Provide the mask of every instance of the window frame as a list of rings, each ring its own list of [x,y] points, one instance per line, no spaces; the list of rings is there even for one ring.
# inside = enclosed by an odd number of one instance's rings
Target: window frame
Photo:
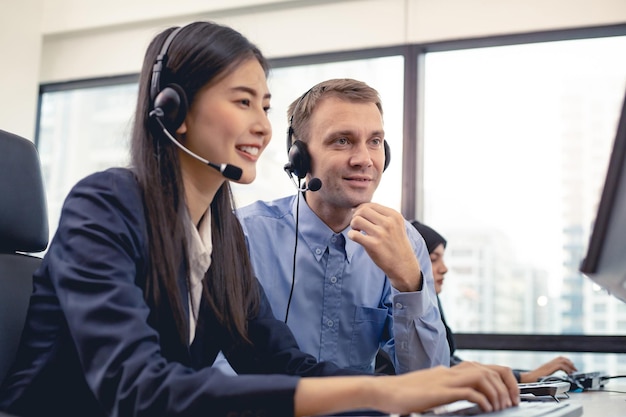
[[[399,55],[404,56],[404,99],[403,140],[401,213],[408,219],[421,218],[423,213],[423,176],[424,140],[423,132],[424,82],[424,59],[427,53],[489,47],[618,36],[626,36],[626,23],[620,24],[543,31],[432,42],[406,44],[387,47],[274,58],[269,61],[273,68],[325,63]],[[626,336],[614,335],[595,335],[575,334],[571,335],[456,333],[457,348],[472,350],[507,350],[607,353],[626,353]],[[138,73],[116,76],[46,84],[40,84],[36,124],[35,145],[39,146],[41,107],[43,94],[58,91],[138,82]]]

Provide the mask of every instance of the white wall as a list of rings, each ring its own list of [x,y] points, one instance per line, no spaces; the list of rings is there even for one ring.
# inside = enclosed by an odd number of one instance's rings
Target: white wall
[[[27,138],[33,138],[34,132],[38,95],[42,39],[41,28],[41,13],[43,0],[23,0],[19,1],[5,0],[0,0],[0,49],[2,57],[0,61],[0,96],[3,102],[0,108],[0,129],[12,132]]]
[[[0,46],[5,53],[0,72],[0,94],[11,97],[13,105],[4,107],[0,115],[0,129],[10,130],[28,137],[34,136],[38,84],[139,72],[144,51],[150,39],[164,27],[196,20],[212,20],[229,25],[242,32],[258,45],[268,57],[277,57],[395,45],[407,43],[468,38],[481,36],[621,23],[626,22],[626,0],[316,0],[128,0],[23,0],[19,2],[0,0],[3,12],[0,18]]]

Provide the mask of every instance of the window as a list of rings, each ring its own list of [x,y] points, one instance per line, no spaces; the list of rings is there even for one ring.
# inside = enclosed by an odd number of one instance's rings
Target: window
[[[446,261],[450,269],[441,296],[447,320],[453,329],[464,332],[519,333],[626,334],[613,324],[626,313],[626,304],[593,289],[593,283],[577,272],[589,238],[626,87],[626,55],[616,52],[626,50],[626,36],[489,47],[426,53],[424,74],[424,221],[444,234],[448,242]],[[479,266],[483,273],[476,279],[490,288],[467,303],[466,278],[454,273],[470,266]],[[542,304],[523,314],[520,306],[531,306],[525,301],[530,294]],[[485,255],[481,258],[455,255],[478,250]],[[466,317],[479,314],[480,320],[468,322]],[[599,301],[607,306],[604,314],[597,306]]]
[[[391,147],[391,162],[373,199],[415,217],[413,207],[422,206],[421,220],[441,232],[448,241],[446,259],[449,270],[441,297],[449,325],[458,333],[556,334],[573,335],[626,335],[626,307],[577,272],[581,259],[585,254],[626,84],[626,45],[626,24],[615,28],[573,31],[569,34],[547,34],[428,45],[418,45],[274,60],[268,83],[273,96],[269,115],[273,128],[273,139],[258,164],[257,179],[249,186],[233,185],[236,203],[241,206],[258,199],[272,199],[294,193],[294,186],[283,170],[286,159],[286,107],[314,84],[328,78],[350,77],[365,81],[380,92],[383,103],[386,137]],[[42,86],[38,140],[48,198],[51,234],[55,230],[62,201],[72,185],[87,174],[114,165],[125,165],[128,160],[128,142],[137,93],[136,76]],[[531,366],[553,357],[554,353],[498,352],[477,350],[461,356],[487,362]],[[626,362],[611,354],[569,354],[584,370],[615,370],[626,373]],[[406,154],[419,156],[414,162],[402,156]],[[408,110],[416,102],[419,114]]]
[[[131,78],[124,77],[110,81],[114,85],[92,85],[81,83],[71,84],[61,89],[54,87],[44,88],[40,98],[39,128],[36,142],[40,156],[47,198],[50,233],[52,237],[57,226],[63,201],[70,189],[78,180],[91,173],[113,166],[128,165],[129,151],[128,145],[132,126],[132,118],[136,103],[137,83]]]

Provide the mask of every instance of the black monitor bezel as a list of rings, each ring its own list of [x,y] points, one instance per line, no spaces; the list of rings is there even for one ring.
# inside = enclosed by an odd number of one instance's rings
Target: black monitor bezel
[[[626,159],[626,95],[622,105],[621,114],[609,162],[605,181],[598,207],[597,214],[590,237],[587,253],[581,264],[580,269],[581,272],[591,277],[598,272],[599,265],[607,238],[608,232],[612,217],[616,215],[615,210],[616,200],[620,185]]]

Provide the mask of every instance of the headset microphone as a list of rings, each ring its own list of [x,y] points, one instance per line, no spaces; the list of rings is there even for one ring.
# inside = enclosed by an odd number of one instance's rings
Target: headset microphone
[[[157,107],[149,113],[149,116],[158,123],[165,135],[179,148],[192,157],[198,160],[208,166],[217,170],[226,178],[236,181],[240,179],[242,175],[242,169],[236,166],[229,164],[215,164],[201,157],[188,149],[172,136],[163,123],[161,119],[163,113],[162,109]]]
[[[311,191],[314,192],[319,190],[322,186],[322,182],[319,178],[313,177],[307,184],[306,182],[304,187],[297,185],[293,177],[293,169],[291,163],[284,164],[284,170],[287,174],[296,188],[301,192]],[[299,183],[301,178],[298,178]]]
[[[307,185],[306,189],[313,192],[318,191],[322,186],[322,181],[318,178],[312,178]]]

